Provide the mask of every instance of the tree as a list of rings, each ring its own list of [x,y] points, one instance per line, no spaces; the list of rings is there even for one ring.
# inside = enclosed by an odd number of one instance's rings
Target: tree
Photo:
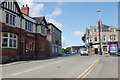
[[[62,48],[62,52],[66,51],[64,50],[66,49]]]
[[[68,52],[71,50],[71,47],[68,47],[64,50],[66,54]]]
[[[86,34],[85,33],[82,37],[83,42],[85,43]]]

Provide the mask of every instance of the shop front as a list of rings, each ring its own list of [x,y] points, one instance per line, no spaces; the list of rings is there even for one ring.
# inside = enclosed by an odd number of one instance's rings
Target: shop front
[[[24,37],[23,35],[21,38],[21,41],[22,39],[21,44],[22,53],[23,57],[30,59],[28,58],[32,58],[36,57],[36,53],[35,49],[36,51],[35,46],[35,34],[33,33],[29,33],[27,32]]]
[[[115,44],[110,44],[110,54],[113,55],[117,55],[118,53],[118,44],[116,43],[117,44],[113,43]]]

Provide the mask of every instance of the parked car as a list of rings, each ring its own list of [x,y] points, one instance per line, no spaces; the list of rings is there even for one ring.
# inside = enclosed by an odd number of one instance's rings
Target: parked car
[[[75,52],[70,52],[73,54],[75,54]]]
[[[120,56],[120,50],[119,48],[117,56]]]
[[[66,52],[66,54],[70,54],[70,52]]]
[[[81,53],[80,51],[81,57],[83,55],[87,55],[88,57],[88,50],[86,49],[81,49]]]

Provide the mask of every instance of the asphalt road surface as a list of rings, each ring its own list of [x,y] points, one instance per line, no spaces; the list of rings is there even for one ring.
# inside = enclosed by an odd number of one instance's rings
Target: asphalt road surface
[[[77,79],[82,78],[118,78],[118,57],[111,56],[107,56],[91,55],[87,56],[73,55],[69,55],[71,56],[59,57],[51,59],[41,60],[30,61],[20,64],[13,65],[7,66],[2,67],[2,77],[5,78],[73,78],[77,80]]]

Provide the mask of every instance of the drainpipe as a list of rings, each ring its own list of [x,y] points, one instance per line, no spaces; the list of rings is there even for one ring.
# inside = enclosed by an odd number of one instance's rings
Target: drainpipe
[[[21,39],[22,41],[21,37],[21,33],[22,23],[22,17],[20,20],[20,60],[23,60],[23,55],[22,50],[22,46]]]
[[[37,49],[37,23],[36,25],[36,29],[35,33],[36,31],[35,42],[35,49],[36,59],[38,55],[37,52],[38,52]]]

